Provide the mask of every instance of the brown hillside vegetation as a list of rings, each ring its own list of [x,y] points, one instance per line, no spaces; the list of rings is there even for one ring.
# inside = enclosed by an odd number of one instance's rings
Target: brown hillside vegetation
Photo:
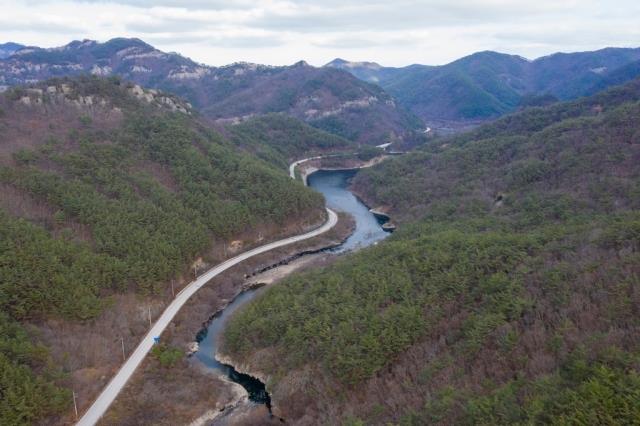
[[[83,77],[72,79],[51,80],[29,88],[13,88],[0,96],[0,320],[0,390],[0,424],[58,423],[72,420],[71,388],[75,391],[82,411],[109,379],[121,361],[121,337],[128,353],[148,328],[148,316],[157,317],[171,298],[171,280],[177,292],[192,277],[192,260],[202,257],[202,268],[221,261],[231,240],[240,241],[245,249],[265,240],[298,233],[324,220],[323,198],[288,177],[284,171],[245,153],[200,122],[195,111],[175,97],[110,78]]]
[[[286,420],[298,424],[575,424],[634,424],[640,416],[640,80],[579,101],[523,111],[464,135],[431,141],[421,151],[392,159],[359,174],[354,187],[372,205],[385,205],[400,222],[399,230],[388,240],[340,261],[331,268],[296,276],[273,288],[233,318],[225,334],[225,352],[240,362],[268,375],[273,403]]]
[[[219,67],[215,67],[199,64],[176,53],[165,53],[138,39],[117,38],[101,43],[90,40],[74,41],[61,48],[44,49],[35,47],[26,49],[0,61],[0,72],[3,84],[14,86],[59,76],[73,76],[99,72],[103,75],[113,75],[149,88],[161,89],[188,100],[205,115],[224,123],[241,121],[251,117],[269,113],[283,113],[350,140],[373,145],[396,140],[411,140],[417,135],[413,132],[421,126],[420,120],[399,105],[380,87],[363,82],[341,70],[313,67],[302,61],[290,66],[272,66],[241,62]]]

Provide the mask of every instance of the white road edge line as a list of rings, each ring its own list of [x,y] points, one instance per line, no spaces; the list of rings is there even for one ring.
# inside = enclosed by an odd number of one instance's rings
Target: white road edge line
[[[295,169],[299,164],[312,160],[324,158],[323,156],[314,156],[316,157],[311,157],[299,160],[294,162],[289,165],[289,174],[291,178],[296,179],[295,173]]]

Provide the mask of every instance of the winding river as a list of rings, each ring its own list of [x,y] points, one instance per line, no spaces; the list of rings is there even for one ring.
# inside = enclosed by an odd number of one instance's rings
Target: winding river
[[[365,205],[348,189],[350,181],[357,173],[357,168],[347,170],[320,170],[311,174],[307,178],[307,184],[311,187],[324,195],[328,207],[337,211],[342,211],[351,215],[355,220],[355,229],[352,235],[339,247],[335,251],[344,252],[368,246],[377,242],[387,237],[390,234],[382,229],[383,221],[370,212],[369,208]]]
[[[355,229],[351,236],[340,246],[331,250],[338,253],[350,251],[365,247],[376,243],[390,234],[382,229],[383,220],[377,217],[348,189],[350,180],[356,174],[358,170],[321,170],[311,174],[307,178],[308,185],[324,195],[328,207],[334,210],[349,213],[355,220]],[[270,410],[270,398],[263,383],[252,377],[238,372],[231,366],[220,363],[213,357],[218,348],[218,342],[227,320],[237,309],[257,296],[262,289],[245,291],[238,296],[218,315],[212,319],[207,328],[202,330],[197,337],[199,348],[195,355],[196,359],[208,368],[220,371],[233,381],[240,384],[247,390],[250,400],[257,403],[265,403]]]

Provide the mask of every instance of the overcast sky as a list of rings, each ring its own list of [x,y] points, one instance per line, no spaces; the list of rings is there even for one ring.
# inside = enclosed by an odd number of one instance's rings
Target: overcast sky
[[[640,0],[537,0],[533,1],[505,0],[233,0],[135,0],[87,1],[0,0],[0,42],[12,41],[46,47],[61,46],[74,39],[94,39],[102,42],[114,37],[137,37],[165,51],[175,51],[203,63],[219,65],[240,61],[282,65],[303,59],[314,65],[321,65],[337,57],[357,61],[368,60],[395,66],[415,63],[442,64],[479,50],[494,50],[534,58],[558,51],[576,51],[593,50],[607,46],[640,47]]]

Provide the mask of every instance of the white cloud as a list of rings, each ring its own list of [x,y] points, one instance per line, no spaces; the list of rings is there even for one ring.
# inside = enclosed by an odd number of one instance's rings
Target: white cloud
[[[548,0],[528,1],[506,0],[370,0],[366,2],[355,0],[185,0],[120,0],[98,1],[62,0],[30,0],[23,2],[0,0],[0,41],[13,41],[48,47],[65,44],[71,40],[87,38],[103,41],[115,37],[138,37],[164,50],[176,51],[201,62],[218,65],[241,60],[273,64],[290,64],[302,58],[317,66],[339,56],[354,60],[372,60],[388,65],[403,65],[413,63],[441,64],[478,50],[496,50],[532,58],[558,51],[590,50],[608,46],[640,46],[640,3],[635,0],[609,0],[606,4],[598,0]]]

